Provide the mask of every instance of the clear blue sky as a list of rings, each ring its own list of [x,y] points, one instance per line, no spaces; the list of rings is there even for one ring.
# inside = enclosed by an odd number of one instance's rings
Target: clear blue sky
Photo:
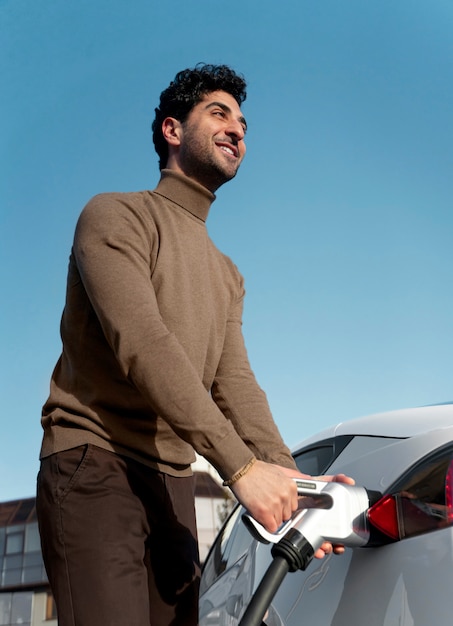
[[[158,178],[157,159],[151,142],[150,125],[159,94],[179,70],[201,61],[230,64],[248,78],[248,98],[243,108],[249,125],[247,157],[237,178],[220,190],[207,224],[213,239],[236,263],[246,278],[247,295],[244,328],[252,365],[268,397],[280,430],[289,445],[337,421],[385,410],[452,400],[453,242],[453,6],[450,0],[284,0],[280,2],[237,0],[219,4],[211,1],[97,0],[0,0],[1,258],[1,379],[0,501],[33,495],[41,436],[40,409],[47,396],[50,374],[60,351],[59,321],[64,301],[66,267],[76,220],[86,201],[97,192],[154,188]]]

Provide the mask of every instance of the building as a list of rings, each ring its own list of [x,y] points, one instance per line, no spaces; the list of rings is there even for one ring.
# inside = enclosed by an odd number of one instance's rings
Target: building
[[[55,606],[48,582],[42,558],[34,498],[27,498],[8,502],[0,503],[0,626],[57,626],[57,622]],[[202,459],[198,459],[194,466],[195,482],[195,502],[200,548],[200,557],[203,562],[227,512],[231,509],[233,501],[221,484],[218,474]]]
[[[54,602],[50,591],[42,559],[34,498],[29,498],[0,504],[0,626],[11,626],[19,624],[23,626],[57,626]]]

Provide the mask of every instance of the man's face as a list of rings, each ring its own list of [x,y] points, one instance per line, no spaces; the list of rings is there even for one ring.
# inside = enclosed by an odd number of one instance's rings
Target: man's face
[[[182,172],[213,191],[235,176],[246,151],[244,139],[246,130],[246,123],[236,100],[229,94],[223,91],[215,91],[206,95],[192,110],[183,124],[178,160]]]

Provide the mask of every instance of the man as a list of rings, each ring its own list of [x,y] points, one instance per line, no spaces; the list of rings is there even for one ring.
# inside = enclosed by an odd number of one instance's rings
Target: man
[[[240,108],[247,94],[244,80],[227,67],[205,65],[181,72],[161,95],[153,127],[153,139],[160,159],[161,179],[155,191],[101,194],[91,200],[80,215],[69,265],[66,302],[61,325],[63,350],[52,377],[50,395],[43,410],[44,435],[38,484],[37,504],[44,558],[57,606],[60,626],[153,626],[197,624],[197,596],[199,573],[191,466],[195,449],[215,466],[240,502],[271,532],[290,516],[297,504],[296,488],[289,476],[297,474],[294,463],[274,424],[264,393],[260,389],[249,365],[240,329],[244,292],[242,278],[233,263],[216,249],[207,234],[205,221],[216,190],[235,176],[245,154],[246,122]]]

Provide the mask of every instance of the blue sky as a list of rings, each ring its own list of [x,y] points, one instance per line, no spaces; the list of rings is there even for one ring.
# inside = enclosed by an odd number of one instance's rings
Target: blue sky
[[[1,164],[0,267],[3,292],[1,311],[1,374],[0,501],[33,495],[41,436],[40,409],[47,396],[50,374],[60,351],[58,328],[64,300],[66,270],[75,222],[85,203],[95,193],[153,188],[159,178],[149,127],[159,95],[178,71],[200,62],[227,63],[246,76],[250,87],[243,109],[249,125],[246,159],[236,179],[219,190],[207,224],[218,248],[230,255],[246,278],[247,293],[244,329],[253,368],[270,401],[277,424],[289,446],[335,422],[385,410],[452,400],[453,304],[452,280],[453,172],[453,8],[449,0],[296,0],[279,2],[242,0],[220,5],[207,0],[161,2],[105,0],[0,0],[0,108]]]

